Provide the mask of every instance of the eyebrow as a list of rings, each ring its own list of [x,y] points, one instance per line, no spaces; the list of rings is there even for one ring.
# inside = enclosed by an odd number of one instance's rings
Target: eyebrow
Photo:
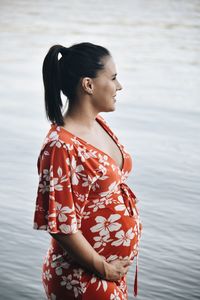
[[[112,77],[117,76],[117,73],[116,73],[112,75]]]

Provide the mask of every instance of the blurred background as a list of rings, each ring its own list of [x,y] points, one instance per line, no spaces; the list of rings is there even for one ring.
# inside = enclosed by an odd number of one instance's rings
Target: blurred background
[[[45,1],[0,0],[0,121],[1,138],[0,157],[1,207],[0,230],[0,292],[2,300],[23,299],[45,299],[41,278],[41,265],[49,244],[49,234],[32,230],[33,217],[38,180],[36,165],[40,148],[50,125],[46,120],[44,110],[42,75],[41,70],[44,57],[51,46],[58,43],[67,46],[80,42],[87,41],[105,46],[111,51],[117,67],[118,77],[124,88],[118,94],[115,112],[102,114],[133,158],[134,168],[128,182],[139,199],[139,208],[143,225],[143,233],[140,245],[139,272],[139,291],[138,300],[189,300],[200,299],[200,171],[200,54],[200,0],[194,0],[117,0],[95,1],[73,0]],[[128,273],[129,300],[133,300],[134,267]]]

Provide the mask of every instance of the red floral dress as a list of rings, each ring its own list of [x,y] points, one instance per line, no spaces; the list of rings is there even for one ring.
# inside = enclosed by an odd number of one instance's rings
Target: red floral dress
[[[84,236],[94,249],[109,262],[118,258],[128,258],[132,261],[138,257],[138,246],[142,228],[136,205],[137,200],[134,194],[125,182],[132,168],[132,162],[131,158],[101,115],[97,115],[96,120],[117,144],[123,156],[123,166],[121,170],[109,155],[59,126],[52,124],[45,140],[38,159],[39,182],[34,220],[34,228],[52,233],[72,234],[80,230]],[[43,283],[48,299],[57,300],[69,300],[73,299],[82,300],[128,300],[126,275],[116,282],[103,280],[94,274],[87,272],[52,238],[43,266]],[[136,267],[134,291],[137,295],[137,265]]]

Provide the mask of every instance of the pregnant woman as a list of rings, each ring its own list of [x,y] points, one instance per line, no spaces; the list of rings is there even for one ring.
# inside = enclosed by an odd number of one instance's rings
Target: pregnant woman
[[[125,182],[132,168],[132,159],[99,112],[110,112],[115,110],[116,93],[123,88],[116,78],[116,67],[110,52],[104,47],[87,42],[72,45],[68,48],[58,45],[52,46],[44,59],[43,68],[43,77],[45,93],[45,105],[47,117],[51,122],[51,127],[45,138],[38,160],[39,182],[34,220],[34,229],[47,230],[51,235],[51,243],[44,261],[42,277],[44,287],[48,299],[57,300],[128,300],[126,276],[130,265],[136,260],[136,269],[134,285],[134,294],[137,295],[137,268],[138,246],[142,228],[136,205],[137,198]],[[61,97],[61,92],[67,97],[68,103],[67,109],[64,113]]]

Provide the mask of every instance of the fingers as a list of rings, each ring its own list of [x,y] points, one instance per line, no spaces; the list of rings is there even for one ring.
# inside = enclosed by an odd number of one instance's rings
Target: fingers
[[[126,262],[128,261],[124,262],[123,263],[123,264],[121,268],[119,273],[120,277],[120,278],[127,274],[128,270],[129,270],[130,262]]]
[[[119,279],[120,279],[127,274],[128,270],[128,268],[125,268],[127,269],[123,269],[120,273],[119,271]]]
[[[124,270],[124,272],[126,275],[129,269],[129,267],[125,267]]]
[[[110,262],[110,268],[111,268],[109,272],[109,276],[107,276],[107,280],[116,281],[120,280],[122,277],[126,275],[129,269],[129,267],[131,264],[130,260],[128,259],[117,259],[115,260]]]
[[[130,266],[131,264],[130,260],[128,259],[124,260],[121,260],[122,266],[127,267],[125,266]]]
[[[121,270],[124,268],[129,267],[131,264],[130,260],[125,259],[127,260],[121,260],[117,259],[117,260],[110,262],[110,264],[114,265],[120,269]]]

